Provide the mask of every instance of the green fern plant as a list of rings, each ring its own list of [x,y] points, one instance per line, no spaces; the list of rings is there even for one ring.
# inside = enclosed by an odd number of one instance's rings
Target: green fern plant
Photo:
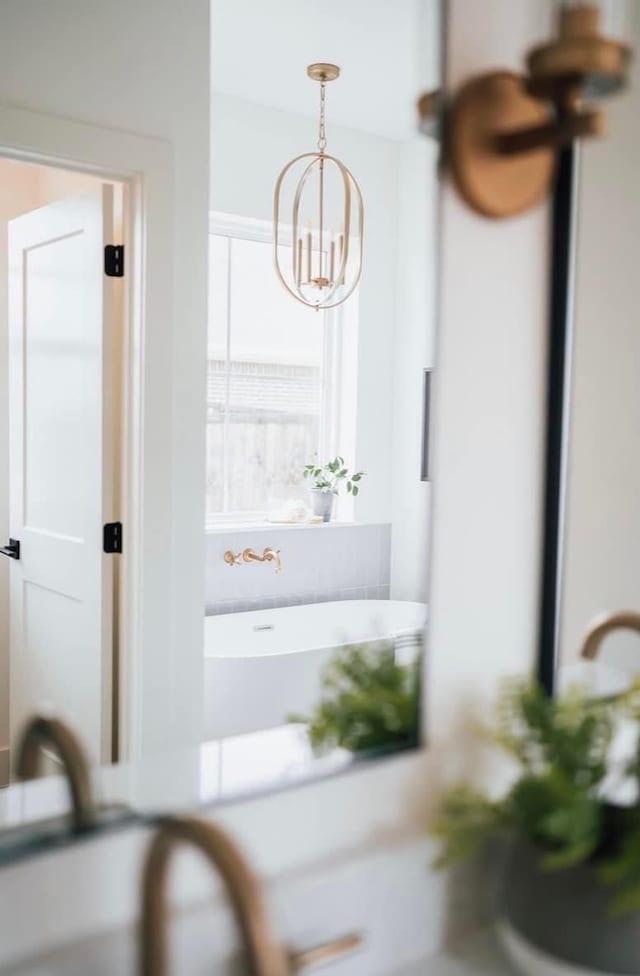
[[[634,785],[637,797],[640,793],[640,738],[638,734],[640,711],[640,684],[634,684],[628,692],[614,699],[595,700],[576,690],[560,698],[551,698],[532,684],[511,684],[499,699],[497,726],[491,738],[517,762],[520,774],[504,797],[494,800],[463,783],[445,793],[433,831],[442,846],[436,864],[442,867],[476,856],[492,836],[509,834],[529,841],[539,849],[542,869],[559,870],[590,862],[595,866],[602,883],[616,886],[611,908],[613,912],[640,911],[640,798],[627,807],[616,807],[606,799],[616,785]],[[615,730],[623,718],[636,724],[635,754],[617,771],[617,780],[612,780],[611,748]]]
[[[309,739],[315,753],[322,753],[339,746],[357,753],[381,749],[390,749],[415,744],[418,738],[419,710],[419,654],[413,663],[403,664],[397,662],[394,645],[390,640],[343,646],[325,667],[322,680],[323,692],[322,699],[310,716],[291,715],[288,721],[307,723]]]

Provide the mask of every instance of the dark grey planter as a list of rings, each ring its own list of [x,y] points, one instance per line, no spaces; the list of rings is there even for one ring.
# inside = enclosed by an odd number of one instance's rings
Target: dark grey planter
[[[558,960],[593,972],[634,976],[640,975],[640,913],[611,916],[610,909],[613,891],[599,880],[592,863],[557,871],[545,871],[540,868],[541,852],[528,842],[517,841],[512,844],[506,860],[498,897],[499,916],[510,924],[513,930],[533,947]]]

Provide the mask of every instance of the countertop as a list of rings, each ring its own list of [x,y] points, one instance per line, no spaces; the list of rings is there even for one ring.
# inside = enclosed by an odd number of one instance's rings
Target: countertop
[[[422,961],[413,966],[394,973],[393,976],[513,976],[513,971],[499,946],[493,928],[474,935],[466,944],[458,949],[446,952]]]

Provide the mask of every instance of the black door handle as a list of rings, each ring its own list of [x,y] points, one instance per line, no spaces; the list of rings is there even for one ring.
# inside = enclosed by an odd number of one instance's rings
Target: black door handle
[[[8,545],[4,547],[0,547],[0,553],[5,555],[13,559],[20,560],[20,540],[10,539]]]

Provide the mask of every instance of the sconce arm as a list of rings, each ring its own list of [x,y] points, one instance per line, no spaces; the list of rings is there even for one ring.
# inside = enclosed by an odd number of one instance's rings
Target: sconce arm
[[[493,136],[493,146],[502,156],[512,156],[544,148],[560,148],[569,144],[576,139],[586,137],[598,137],[603,135],[605,130],[605,116],[601,110],[589,110],[582,112],[563,113],[556,120],[541,125],[500,132]]]

